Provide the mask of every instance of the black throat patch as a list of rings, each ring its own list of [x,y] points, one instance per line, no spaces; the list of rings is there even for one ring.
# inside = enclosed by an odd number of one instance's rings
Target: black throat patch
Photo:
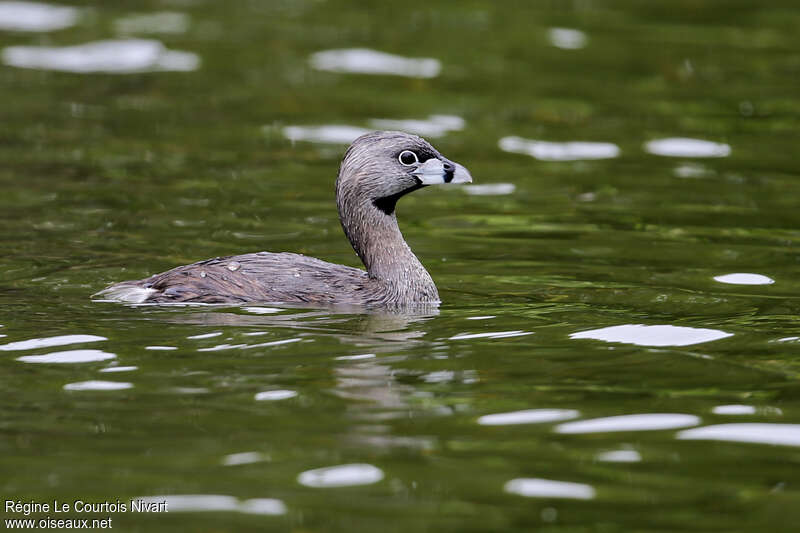
[[[403,196],[426,186],[420,183],[412,187],[392,195],[373,200],[373,205],[385,214],[388,215],[392,215],[395,210],[397,201]]]

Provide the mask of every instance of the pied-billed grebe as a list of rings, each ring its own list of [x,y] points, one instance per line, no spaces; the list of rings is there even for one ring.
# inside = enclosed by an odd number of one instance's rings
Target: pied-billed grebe
[[[432,278],[404,240],[397,223],[395,207],[398,198],[428,185],[472,182],[472,178],[466,168],[445,158],[425,140],[417,136],[400,132],[380,131],[364,135],[355,140],[345,153],[336,182],[336,199],[341,224],[355,251],[366,267],[365,271],[297,254],[263,252],[216,258],[176,268],[144,279],[117,283],[96,294],[99,298],[135,303],[149,302],[162,303],[188,302],[221,303],[267,302],[329,306],[341,305],[394,306],[439,303],[439,295]]]

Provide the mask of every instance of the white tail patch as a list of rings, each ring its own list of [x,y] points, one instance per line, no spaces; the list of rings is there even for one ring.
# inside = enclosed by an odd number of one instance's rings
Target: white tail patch
[[[143,287],[135,285],[116,284],[101,291],[93,295],[93,298],[99,298],[101,300],[126,302],[129,303],[142,303],[146,301],[148,297],[157,291],[156,289]]]

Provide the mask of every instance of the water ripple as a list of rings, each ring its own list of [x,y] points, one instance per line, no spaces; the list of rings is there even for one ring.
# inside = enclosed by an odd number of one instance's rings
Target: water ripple
[[[245,464],[251,464],[270,460],[270,457],[262,453],[253,451],[254,452],[243,452],[231,454],[224,456],[221,463],[226,466],[233,466]]]
[[[358,463],[353,464],[346,464],[310,470],[301,473],[297,479],[300,484],[310,487],[321,488],[331,488],[373,484],[382,480],[384,476],[382,470],[370,464]]]
[[[350,144],[357,138],[373,130],[364,128],[346,125],[330,125],[308,126],[299,126],[293,125],[284,127],[282,130],[283,135],[292,142],[301,141],[305,141],[314,143],[335,144]]]
[[[765,285],[772,284],[776,281],[768,277],[760,274],[748,273],[731,273],[733,274],[720,275],[713,278],[717,282],[729,284],[748,285]]]
[[[666,346],[685,346],[707,342],[729,337],[734,334],[718,330],[703,328],[682,327],[669,325],[660,325],[648,326],[640,324],[627,324],[569,334],[571,339],[591,339],[609,342],[615,342],[645,346],[661,347]]]
[[[186,337],[188,339],[196,340],[200,339],[204,339],[216,337],[222,335],[222,332],[211,332],[213,333],[209,333],[194,335]]]
[[[59,47],[33,46],[13,46],[2,49],[2,60],[6,65],[23,68],[80,73],[113,73],[117,74],[162,71],[192,71],[198,69],[200,62],[199,56],[189,52],[169,50],[159,41],[138,39],[94,41],[79,45]]]
[[[720,415],[747,415],[756,414],[757,409],[753,406],[749,405],[731,404],[733,405],[722,405],[716,406],[712,409],[712,413]]]
[[[242,501],[235,497],[226,495],[165,495],[161,496],[150,496],[135,498],[134,501],[140,501],[150,504],[159,504],[166,501],[166,511],[171,512],[238,512],[247,514],[268,515],[284,515],[287,510],[284,502],[278,499],[266,498],[255,498]]]
[[[672,157],[694,157],[698,158],[703,157],[711,158],[716,157],[726,157],[730,155],[731,149],[728,144],[720,143],[704,140],[688,138],[665,138],[647,142],[644,149],[651,154]]]
[[[105,368],[99,370],[99,372],[104,373],[109,373],[126,372],[138,370],[138,366],[114,366]]]
[[[726,424],[714,425],[685,430],[678,433],[677,438],[684,440],[709,440],[767,444],[789,446],[800,446],[800,424],[745,423]]]
[[[117,382],[97,380],[90,380],[88,381],[78,382],[66,384],[63,388],[66,390],[75,391],[104,391],[121,390],[133,388],[134,384],[127,382]]]
[[[376,129],[383,130],[399,130],[427,137],[440,137],[452,131],[457,131],[462,130],[465,126],[465,120],[459,116],[434,114],[425,119],[407,119],[403,120],[385,119],[370,119],[370,125]]]
[[[577,29],[553,27],[548,30],[547,35],[548,39],[553,46],[563,49],[580,49],[585,47],[588,41],[588,38],[585,33]]]
[[[42,355],[31,355],[18,357],[16,360],[28,363],[49,363],[64,364],[81,363],[102,361],[116,358],[115,354],[97,350],[74,350],[55,352]]]
[[[260,392],[255,395],[255,400],[260,401],[275,401],[289,399],[297,396],[299,394],[295,391],[291,390],[272,390],[268,391],[264,391]]]
[[[0,351],[18,351],[67,345],[71,344],[95,342],[109,340],[105,337],[90,335],[62,335],[53,337],[37,338],[0,345]]]
[[[592,486],[585,484],[536,478],[517,478],[509,481],[504,485],[504,492],[532,498],[554,498],[577,499],[589,500],[594,498],[596,494],[595,490]]]
[[[633,463],[642,461],[641,455],[635,450],[624,450],[617,450],[602,452],[596,455],[595,459],[602,462]]]
[[[352,49],[337,49],[318,52],[313,54],[309,60],[312,67],[318,70],[347,73],[394,75],[417,78],[432,78],[439,75],[441,68],[441,64],[437,59],[429,58],[409,58],[364,48],[356,48]]]
[[[520,330],[514,330],[512,331],[507,331],[491,332],[472,334],[460,334],[450,337],[449,340],[462,340],[484,338],[496,339],[501,338],[507,338],[511,337],[531,335],[533,333]]]
[[[508,152],[528,155],[543,161],[565,161],[592,160],[614,158],[620,156],[620,149],[616,144],[610,143],[576,141],[577,142],[552,142],[527,139],[515,136],[508,136],[500,139],[498,145],[500,149]]]
[[[576,434],[610,432],[647,431],[681,428],[700,424],[700,418],[693,415],[674,413],[648,413],[644,414],[623,415],[591,419],[565,423],[556,427],[555,432],[565,434]]]
[[[0,30],[6,30],[30,32],[45,32],[67,28],[76,24],[80,14],[79,10],[73,7],[52,5],[45,3],[21,1],[0,2]]]
[[[510,195],[516,190],[516,186],[511,183],[491,183],[487,184],[467,185],[463,189],[470,195],[483,196],[504,195]]]
[[[530,409],[510,412],[485,415],[478,418],[477,423],[481,425],[509,425],[542,423],[566,420],[578,417],[580,414],[578,410],[560,409]]]

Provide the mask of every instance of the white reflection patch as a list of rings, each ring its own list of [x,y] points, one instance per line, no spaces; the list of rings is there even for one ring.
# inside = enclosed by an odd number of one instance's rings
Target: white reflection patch
[[[133,384],[128,382],[116,382],[97,380],[91,380],[87,381],[66,384],[63,388],[70,391],[108,391],[121,390],[133,388]]]
[[[115,354],[97,350],[70,350],[66,351],[56,352],[42,355],[32,355],[19,357],[15,360],[28,363],[49,363],[64,364],[81,363],[102,361],[116,358]]]
[[[117,33],[127,35],[139,33],[152,34],[158,33],[167,34],[177,34],[184,33],[188,30],[190,23],[190,19],[188,15],[178,12],[165,12],[167,11],[144,14],[133,14],[119,18],[114,21],[114,26]]]
[[[530,424],[542,423],[566,420],[578,417],[580,414],[578,410],[558,409],[532,409],[528,410],[524,410],[486,415],[479,417],[477,421],[478,425],[507,425]]]
[[[279,308],[263,307],[259,306],[260,307],[243,307],[242,310],[255,314],[270,314],[277,313],[283,310]]]
[[[461,334],[450,337],[449,340],[462,340],[484,338],[496,339],[530,335],[533,333],[531,332],[526,332],[519,330],[515,330],[513,331],[508,331],[492,332],[472,334]]]
[[[164,346],[154,345],[152,346],[147,346],[146,345],[145,350],[156,351],[171,351],[176,350],[179,348],[172,346]]]
[[[93,342],[109,340],[107,338],[93,335],[62,335],[53,337],[37,338],[0,345],[0,351],[18,351],[67,345],[72,344]]]
[[[688,138],[665,138],[647,142],[644,147],[647,152],[656,155],[671,157],[694,157],[701,158],[726,157],[730,155],[731,149],[728,144],[711,142],[712,141]]]
[[[509,195],[514,193],[516,186],[511,183],[493,183],[489,184],[465,185],[464,189],[468,194],[481,196],[504,195]]]
[[[281,500],[268,498],[257,498],[241,501],[233,496],[221,495],[165,495],[161,496],[150,496],[134,498],[131,504],[133,505],[139,502],[155,505],[166,503],[166,512],[238,512],[247,514],[270,515],[282,515],[286,513],[286,506]]]
[[[192,71],[198,69],[200,62],[199,56],[189,52],[168,50],[161,42],[154,40],[130,39],[128,40],[114,40],[96,41],[74,46],[55,47],[37,46],[15,46],[4,48],[2,52],[2,60],[6,65],[23,68],[80,73],[129,73],[163,71]]]
[[[588,39],[585,33],[579,30],[567,28],[559,28],[555,27],[549,29],[547,35],[548,39],[553,46],[563,49],[579,49],[585,47],[588,41]]]
[[[335,357],[335,360],[356,360],[371,359],[376,357],[376,354],[372,353],[362,354],[355,355],[341,356]]]
[[[682,163],[674,168],[673,172],[676,177],[683,178],[701,178],[709,176],[713,174],[713,172],[701,164],[695,163]]]
[[[6,30],[32,32],[46,32],[66,28],[75,25],[80,13],[78,9],[66,6],[60,6],[35,2],[14,1],[12,2],[0,2],[0,30]]]
[[[595,497],[595,490],[591,485],[577,483],[536,478],[517,478],[509,481],[503,486],[505,492],[526,497],[539,498],[555,498],[578,499],[589,500]]]
[[[185,338],[195,340],[200,339],[204,339],[216,337],[222,335],[222,332],[213,332],[211,333],[193,335]]]
[[[641,461],[641,455],[636,450],[616,450],[612,451],[608,451],[600,453],[596,456],[596,460],[603,462],[632,463]]]
[[[289,399],[297,396],[299,394],[295,391],[291,390],[272,390],[268,391],[264,391],[260,392],[255,395],[255,400],[260,401],[275,401]]]
[[[712,413],[720,415],[748,415],[756,413],[756,407],[749,405],[743,405],[733,404],[731,405],[724,405],[716,406],[712,409]]]
[[[409,58],[364,48],[356,49],[338,49],[318,52],[313,54],[309,60],[312,67],[318,70],[337,72],[368,74],[381,74],[420,78],[434,78],[440,73],[441,65],[437,59],[431,58]]]
[[[696,425],[700,423],[699,417],[692,415],[672,413],[650,413],[646,414],[623,415],[591,419],[565,423],[556,427],[554,432],[565,434],[576,434],[610,432],[645,431],[672,429]]]
[[[242,452],[238,453],[230,454],[223,457],[222,464],[228,466],[233,466],[245,464],[249,464],[266,461],[270,459],[268,456],[259,452]]]
[[[717,282],[729,284],[748,285],[763,285],[772,284],[776,281],[768,277],[760,274],[748,273],[731,273],[733,274],[720,275],[713,278]]]
[[[370,125],[376,129],[385,130],[399,130],[408,132],[427,137],[440,137],[452,131],[457,131],[462,130],[465,126],[465,122],[463,118],[452,115],[440,115],[431,115],[426,119],[411,119],[403,120],[381,119],[374,119],[370,120]]]
[[[685,346],[713,341],[732,336],[733,334],[718,330],[702,328],[681,327],[668,325],[662,325],[648,326],[640,324],[633,324],[609,327],[570,334],[571,339],[591,339],[609,342],[615,342],[645,346],[661,347],[666,346]]]
[[[126,372],[138,370],[138,366],[112,366],[114,367],[109,367],[99,370],[99,372],[104,373],[109,373]]]
[[[330,488],[373,484],[382,480],[384,476],[383,472],[378,468],[369,464],[347,464],[316,469],[303,472],[297,478],[299,483],[306,486],[318,488]]]
[[[741,424],[724,424],[708,426],[682,431],[677,435],[677,439],[690,440],[706,440],[727,441],[747,443],[756,443],[791,446],[800,446],[800,424],[743,423]]]
[[[350,144],[357,138],[372,131],[368,129],[353,126],[343,125],[323,125],[319,126],[287,126],[282,129],[283,135],[292,142],[303,141],[316,143],[333,144]]]
[[[620,156],[620,149],[616,144],[596,142],[552,142],[526,139],[514,136],[500,138],[498,145],[500,149],[508,152],[528,155],[543,161],[563,161],[592,160],[614,158]]]

